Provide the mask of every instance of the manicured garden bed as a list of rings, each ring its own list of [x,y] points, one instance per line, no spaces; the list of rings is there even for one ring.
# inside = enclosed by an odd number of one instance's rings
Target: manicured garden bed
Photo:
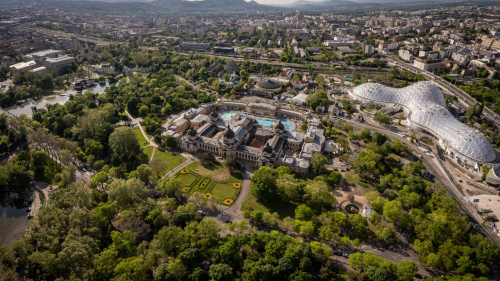
[[[185,174],[179,173],[177,177],[177,178],[183,182],[184,186],[189,186],[189,187],[197,180],[198,176],[192,173],[187,173]]]
[[[234,182],[217,182],[214,187],[210,192],[213,196],[216,199],[222,202],[226,199],[233,199],[234,196],[238,190],[238,189],[233,186]]]

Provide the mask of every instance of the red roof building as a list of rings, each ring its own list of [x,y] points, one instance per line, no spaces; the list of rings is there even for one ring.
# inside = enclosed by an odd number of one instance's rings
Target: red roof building
[[[253,147],[260,149],[262,149],[264,147],[264,143],[263,143],[257,139],[256,138],[252,138],[254,139],[251,139],[247,145]]]

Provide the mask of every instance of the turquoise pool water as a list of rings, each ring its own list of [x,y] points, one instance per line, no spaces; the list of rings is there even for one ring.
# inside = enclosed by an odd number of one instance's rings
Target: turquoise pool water
[[[294,128],[293,122],[292,124],[291,122],[287,120],[282,119],[280,120],[283,125],[284,125],[286,131],[287,130],[293,130]]]
[[[237,112],[224,112],[226,113],[222,113],[221,116],[222,120],[229,121],[231,120],[232,116],[234,116],[238,114]]]
[[[274,120],[256,118],[256,121],[262,126],[271,126],[274,124]],[[232,117],[238,114],[237,112],[226,112],[221,114],[221,118],[226,121],[230,121]],[[280,119],[281,123],[285,126],[285,130],[293,130],[294,128],[294,124],[289,121],[285,119]],[[246,117],[244,115],[240,115],[241,119],[242,118]]]

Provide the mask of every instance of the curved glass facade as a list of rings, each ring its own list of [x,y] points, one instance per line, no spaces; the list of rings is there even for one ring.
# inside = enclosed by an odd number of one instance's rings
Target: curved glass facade
[[[391,88],[380,84],[372,83],[366,83],[351,90],[355,97],[376,102],[399,104],[405,107],[409,110],[409,120],[423,129],[435,134],[445,143],[461,154],[471,159],[479,162],[488,163],[496,161],[497,157],[496,151],[482,133],[459,122],[448,110],[441,90],[430,81],[416,83],[404,88]]]

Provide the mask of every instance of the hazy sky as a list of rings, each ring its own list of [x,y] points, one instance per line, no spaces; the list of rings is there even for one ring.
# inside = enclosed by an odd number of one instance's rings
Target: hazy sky
[[[254,0],[257,2],[261,4],[287,4],[292,3],[298,1],[296,0]],[[306,0],[309,1],[325,1],[323,0]]]

